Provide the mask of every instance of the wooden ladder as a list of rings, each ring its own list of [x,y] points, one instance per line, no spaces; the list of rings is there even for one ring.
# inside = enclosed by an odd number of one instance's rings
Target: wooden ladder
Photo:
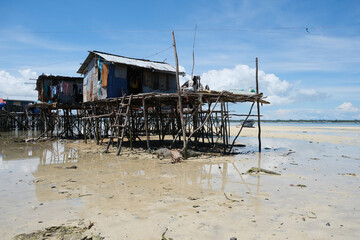
[[[131,106],[132,96],[131,94],[126,104],[126,96],[124,95],[121,100],[122,101],[118,104],[118,108],[117,111],[115,115],[115,120],[111,127],[111,135],[108,137],[110,138],[106,149],[105,152],[108,153],[109,148],[112,143],[113,143],[115,138],[117,138],[118,146],[117,151],[117,155],[120,155],[122,145],[125,133],[126,128],[129,128],[129,114],[130,114],[129,110]]]

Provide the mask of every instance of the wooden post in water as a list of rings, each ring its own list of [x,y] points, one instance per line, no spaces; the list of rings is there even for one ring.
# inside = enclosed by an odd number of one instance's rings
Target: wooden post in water
[[[259,98],[257,101],[257,107],[258,123],[258,138],[259,148],[259,152],[261,152],[261,133],[260,116],[260,107]],[[256,56],[256,94],[259,94],[258,79],[258,59]]]
[[[180,87],[179,78],[179,69],[177,52],[176,48],[176,44],[175,40],[174,31],[172,31],[172,36],[174,51],[176,66],[176,76],[178,95],[178,105],[181,123],[182,130],[183,136],[183,143],[184,159],[188,158],[187,157],[186,136],[186,132],[185,129],[183,112],[182,103],[181,91]]]

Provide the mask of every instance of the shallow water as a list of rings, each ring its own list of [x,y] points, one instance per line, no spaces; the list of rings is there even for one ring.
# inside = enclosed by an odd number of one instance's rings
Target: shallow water
[[[313,143],[308,141],[273,138],[262,138],[263,153],[257,153],[257,138],[248,137],[238,139],[247,146],[237,149],[241,154],[231,157],[213,157],[205,156],[190,159],[181,164],[169,164],[169,160],[161,160],[147,153],[125,149],[120,157],[102,154],[104,147],[89,144],[60,141],[41,143],[14,143],[12,133],[3,134],[0,143],[0,231],[7,239],[19,233],[32,231],[56,224],[66,224],[69,220],[82,218],[96,222],[99,231],[109,239],[129,238],[136,239],[157,239],[167,227],[171,229],[168,236],[177,239],[225,239],[234,236],[246,236],[252,239],[276,239],[290,237],[302,238],[327,239],[333,236],[340,238],[355,239],[360,225],[360,208],[357,202],[360,197],[360,154],[359,146],[325,143]],[[281,176],[244,174],[250,167],[259,167],[281,173]],[[30,135],[29,133],[14,133],[16,138]],[[143,231],[138,231],[137,225],[143,225]],[[223,194],[230,198],[237,201],[228,201]],[[316,213],[316,219],[312,217],[312,212]],[[307,187],[298,187],[299,183]]]

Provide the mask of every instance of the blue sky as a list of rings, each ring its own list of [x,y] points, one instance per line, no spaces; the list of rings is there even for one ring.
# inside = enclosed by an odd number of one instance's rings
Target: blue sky
[[[210,1],[105,1],[34,1],[0,1],[0,97],[9,98],[36,99],[36,93],[33,85],[23,84],[43,73],[57,75],[77,76],[76,72],[82,61],[86,58],[88,50],[97,50],[132,57],[163,61],[174,64],[174,56],[172,47],[171,30],[175,30],[180,65],[190,74],[192,66],[192,49],[195,24],[197,24],[194,73],[202,76],[202,82],[217,90],[228,89],[247,89],[255,86],[255,57],[259,57],[259,73],[260,89],[272,104],[261,109],[265,119],[360,119],[360,1],[339,1]],[[239,104],[231,108],[237,111],[247,111],[247,105]]]

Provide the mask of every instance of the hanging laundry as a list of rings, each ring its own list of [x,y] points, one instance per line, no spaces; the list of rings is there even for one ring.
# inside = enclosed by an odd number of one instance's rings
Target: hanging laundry
[[[72,84],[72,90],[70,94],[71,97],[76,96],[77,90],[77,85],[76,84]]]
[[[64,94],[67,96],[69,96],[69,84],[67,82],[63,82],[63,86]]]
[[[51,86],[52,97],[56,96],[57,92],[57,90],[56,86]]]
[[[98,99],[100,99],[101,94],[102,96],[101,87],[101,81],[98,81],[97,86],[97,91]]]
[[[108,77],[109,70],[109,66],[108,65],[104,63],[102,69],[102,82],[101,86],[103,87],[107,87]]]
[[[64,82],[61,82],[60,87],[60,92],[63,93],[64,93],[64,87],[63,86]]]
[[[102,73],[103,63],[99,58],[97,62],[98,68],[98,81],[101,81],[102,79]]]
[[[44,93],[47,98],[49,95],[49,89],[48,85],[45,85],[44,88]]]

